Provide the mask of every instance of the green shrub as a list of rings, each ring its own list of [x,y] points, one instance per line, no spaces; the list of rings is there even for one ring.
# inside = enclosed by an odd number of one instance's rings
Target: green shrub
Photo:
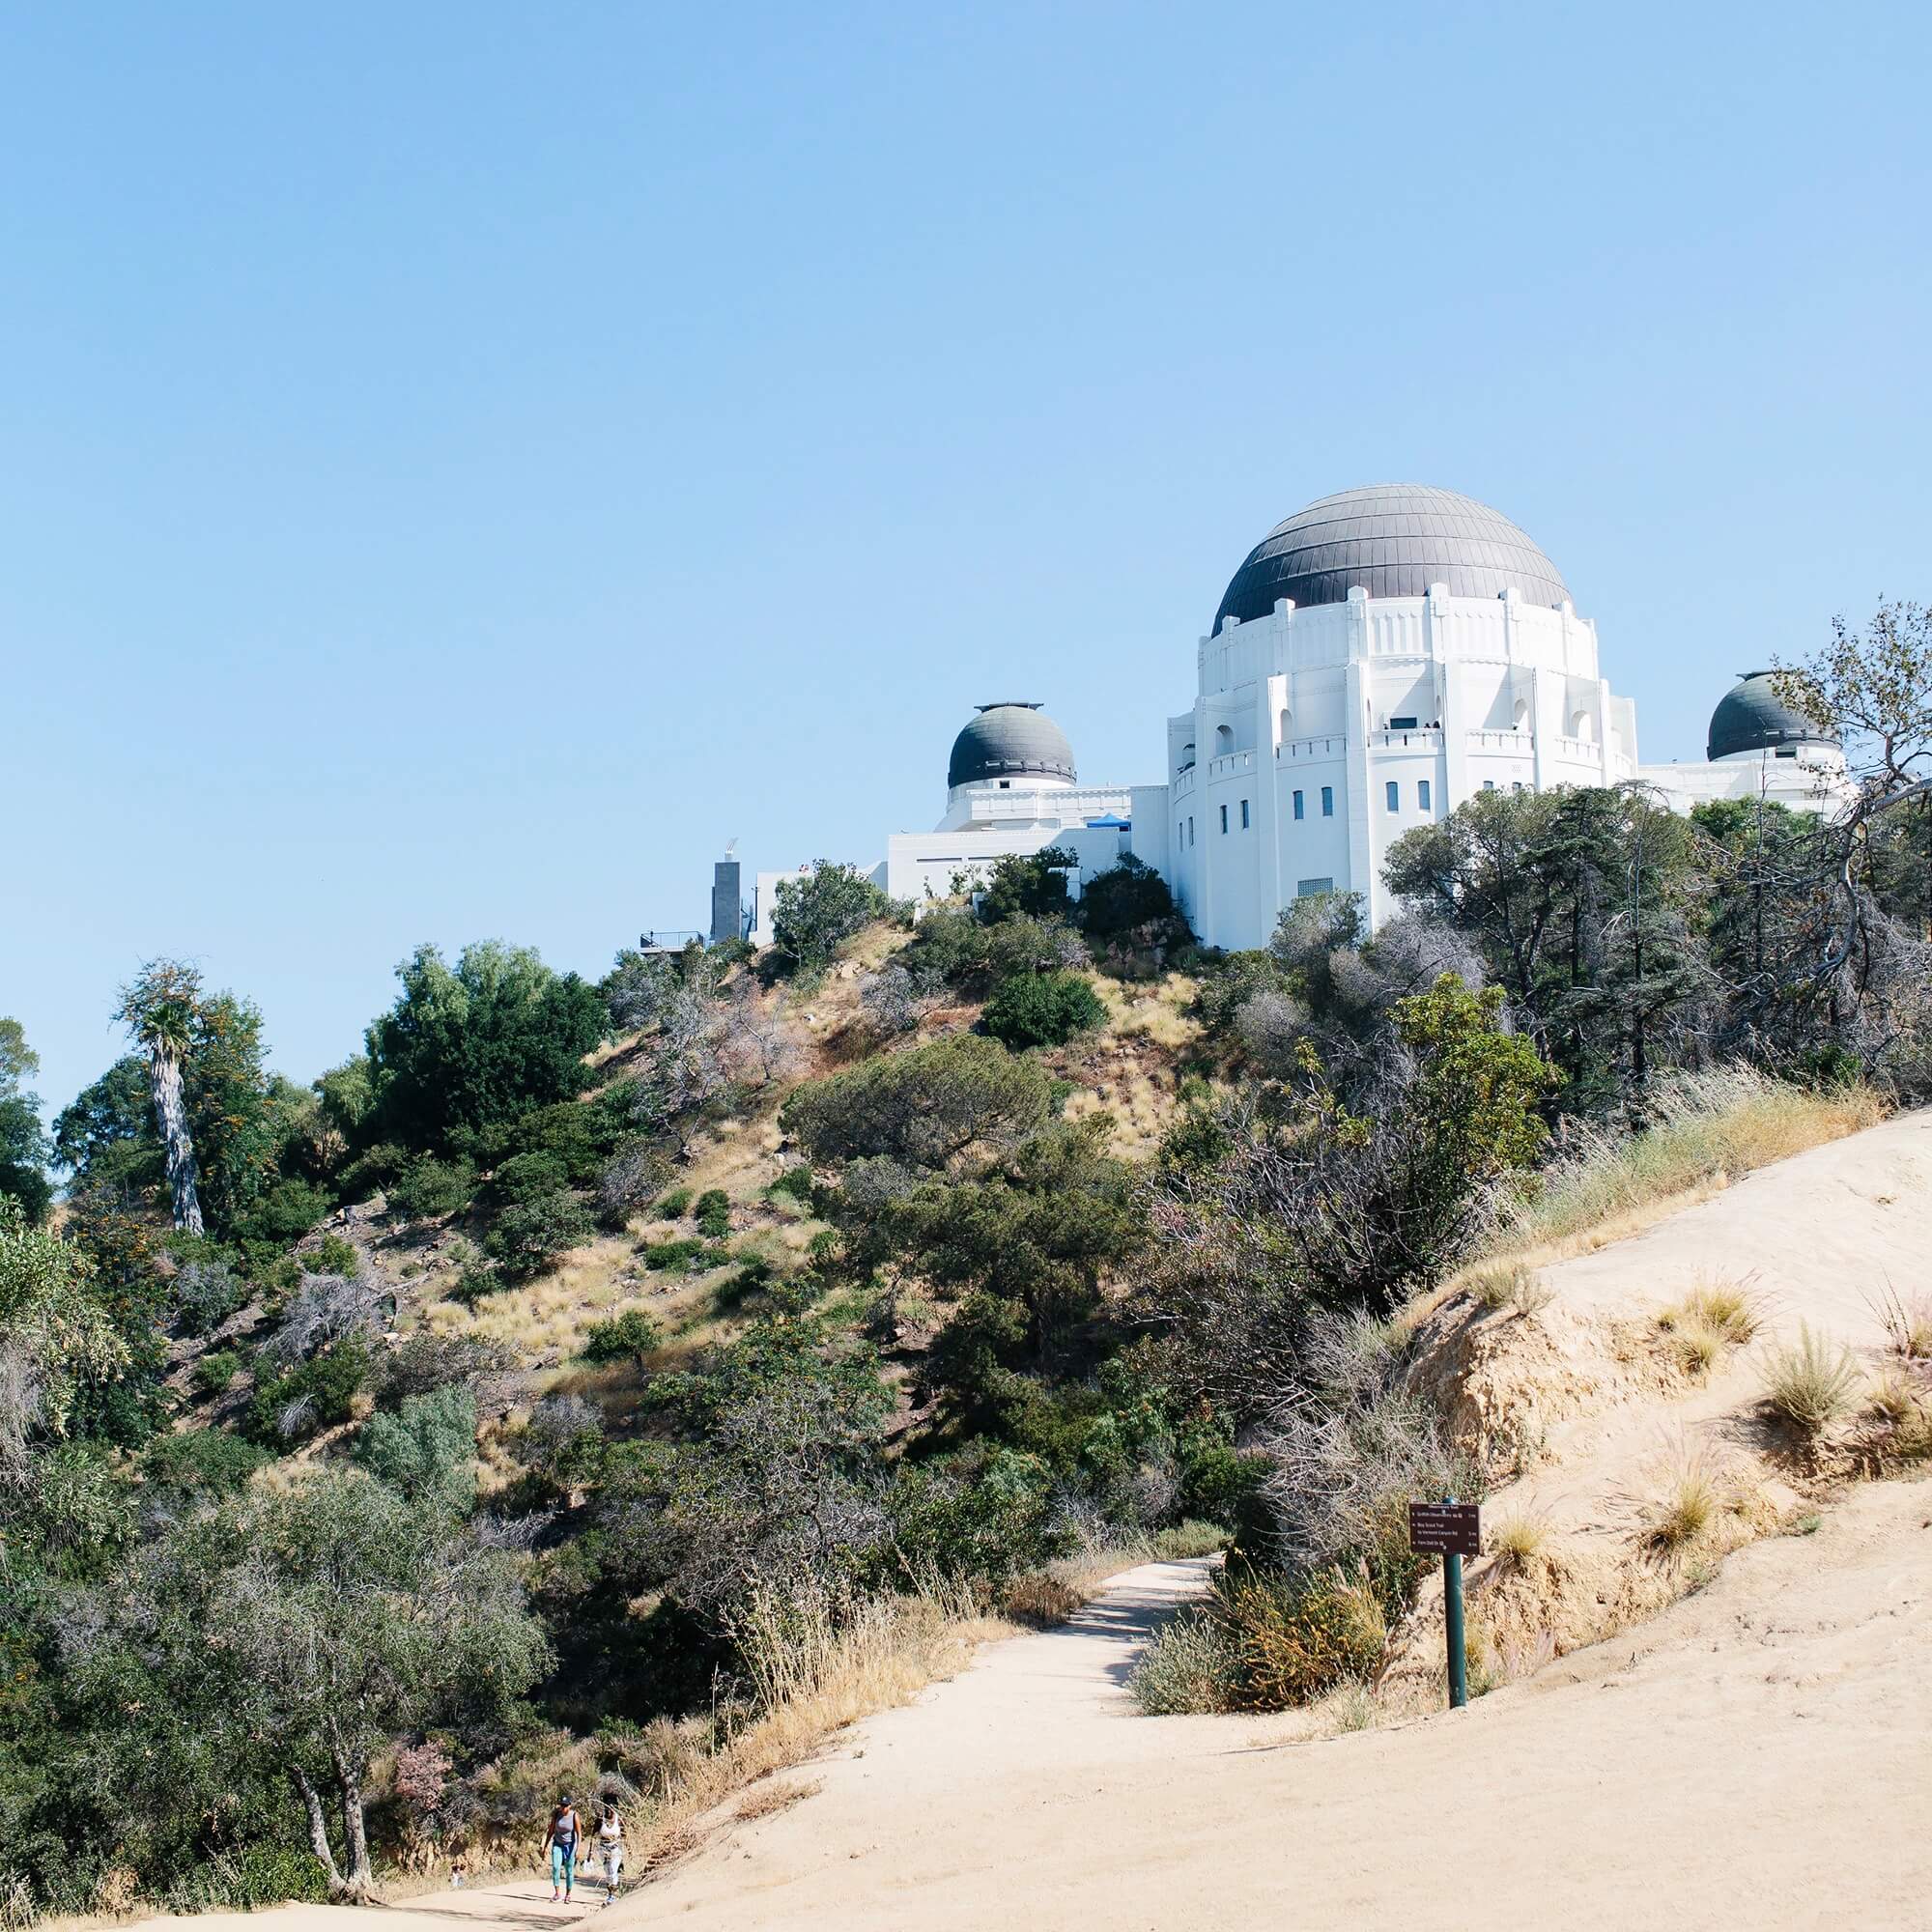
[[[354,1280],[360,1271],[358,1254],[354,1245],[340,1236],[327,1234],[313,1248],[303,1251],[298,1259],[305,1271],[312,1274],[324,1274]]]
[[[259,1382],[246,1412],[245,1431],[251,1439],[272,1447],[299,1441],[349,1419],[354,1399],[368,1379],[369,1359],[366,1348],[357,1336],[350,1336],[286,1374]]]
[[[681,1187],[669,1191],[661,1198],[655,1209],[658,1218],[666,1220],[675,1220],[683,1217],[690,1208],[693,1201],[693,1189]]]
[[[385,1192],[388,1208],[410,1219],[432,1219],[458,1212],[466,1206],[475,1191],[476,1172],[473,1164],[466,1159],[441,1160],[428,1155],[410,1162]]]
[[[489,1195],[493,1202],[507,1205],[528,1203],[567,1190],[569,1179],[565,1161],[555,1152],[538,1151],[513,1155],[501,1162],[492,1175],[489,1183]]]
[[[890,916],[894,902],[868,878],[852,866],[820,861],[809,872],[786,878],[778,883],[771,925],[774,952],[781,963],[794,973],[810,974],[830,964],[845,944],[874,921]]]
[[[694,1211],[694,1218],[700,1234],[713,1240],[724,1240],[730,1234],[730,1202],[724,1189],[708,1189],[698,1197]]]
[[[380,1375],[380,1395],[386,1402],[399,1402],[408,1396],[428,1394],[446,1386],[465,1384],[481,1376],[508,1371],[517,1367],[516,1354],[503,1344],[473,1335],[445,1335],[419,1328],[384,1358]]]
[[[321,1187],[297,1178],[280,1180],[258,1200],[242,1224],[242,1233],[248,1238],[286,1245],[301,1238],[328,1214],[333,1205],[330,1195]]]
[[[485,1239],[486,1252],[495,1260],[505,1278],[514,1281],[529,1279],[547,1269],[559,1254],[589,1239],[595,1232],[592,1216],[578,1198],[560,1189],[512,1203],[497,1215]]]
[[[430,1500],[454,1511],[464,1509],[475,1494],[474,1443],[476,1413],[474,1397],[466,1386],[448,1385],[428,1394],[405,1398],[396,1413],[378,1412],[365,1425],[356,1443],[356,1458],[375,1477],[412,1500]]]
[[[379,1191],[387,1192],[409,1166],[409,1151],[391,1142],[382,1142],[369,1147],[345,1165],[333,1179],[342,1201],[359,1203]]]
[[[1065,914],[1067,903],[1066,872],[1078,867],[1073,853],[1054,845],[1031,854],[1006,854],[995,860],[976,899],[976,909],[983,923],[993,923],[1020,917],[1049,918]]]
[[[210,1352],[196,1362],[191,1372],[191,1381],[202,1394],[213,1395],[223,1392],[231,1385],[242,1367],[242,1358],[238,1350],[222,1350]]]
[[[169,1287],[182,1332],[192,1337],[209,1333],[244,1306],[249,1298],[249,1286],[225,1258],[213,1256],[191,1258],[180,1264]]]
[[[653,1271],[694,1271],[711,1252],[710,1244],[700,1238],[684,1237],[658,1243],[646,1243],[639,1249],[647,1268]]]
[[[812,1205],[814,1184],[810,1167],[801,1164],[786,1169],[773,1181],[767,1191],[772,1195],[788,1197],[808,1208]]]
[[[596,1363],[635,1359],[639,1365],[662,1345],[662,1329],[646,1311],[634,1306],[606,1321],[593,1324],[586,1334],[582,1352],[586,1359]]]
[[[1085,978],[1073,973],[1059,970],[1014,976],[998,984],[982,1014],[987,1033],[1012,1050],[1058,1045],[1103,1023],[1107,1009]]]
[[[156,1436],[142,1451],[138,1464],[144,1484],[151,1492],[183,1498],[230,1492],[242,1487],[253,1473],[270,1460],[261,1448],[222,1429],[183,1430]]]
[[[1177,916],[1170,889],[1157,871],[1130,853],[1115,867],[1085,882],[1075,912],[1080,924],[1094,935],[1109,936]]]
[[[1373,1589],[1331,1569],[1288,1580],[1245,1571],[1216,1577],[1212,1613],[1222,1627],[1232,1660],[1230,1706],[1242,1711],[1279,1711],[1305,1704],[1347,1678],[1371,1679],[1379,1667],[1388,1633]]]
[[[1231,1710],[1236,1690],[1236,1667],[1226,1627],[1209,1612],[1198,1607],[1184,1610],[1156,1631],[1134,1668],[1127,1687],[1144,1714],[1151,1716],[1213,1714]]]

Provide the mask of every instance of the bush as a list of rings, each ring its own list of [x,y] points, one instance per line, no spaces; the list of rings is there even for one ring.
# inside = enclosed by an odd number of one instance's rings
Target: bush
[[[405,1398],[396,1413],[378,1412],[366,1424],[356,1444],[356,1458],[373,1475],[411,1500],[427,1500],[453,1511],[464,1510],[474,1495],[475,1400],[468,1388],[451,1384],[428,1394]]]
[[[803,1207],[810,1208],[814,1196],[814,1181],[810,1166],[801,1164],[786,1169],[772,1182],[768,1191],[772,1195],[789,1197]]]
[[[644,1244],[639,1251],[647,1268],[653,1271],[699,1271],[711,1252],[710,1244],[700,1238],[685,1237],[663,1242]]]
[[[469,1159],[443,1160],[425,1155],[410,1163],[385,1191],[389,1209],[409,1219],[432,1219],[458,1212],[469,1203],[475,1189],[476,1170]]]
[[[662,1345],[663,1335],[659,1325],[642,1308],[625,1309],[614,1317],[592,1325],[586,1335],[582,1352],[586,1359],[599,1363],[633,1359],[639,1365]]]
[[[270,1459],[261,1448],[222,1429],[179,1431],[155,1437],[140,1454],[139,1466],[145,1487],[158,1496],[186,1498],[225,1493],[238,1490]]]
[[[1051,971],[1016,976],[1001,981],[984,1009],[983,1018],[987,1033],[1012,1050],[1060,1045],[1081,1033],[1103,1024],[1107,1009],[1086,979],[1070,972]]]
[[[1115,867],[1086,882],[1075,912],[1081,926],[1095,935],[1110,936],[1151,923],[1175,919],[1176,909],[1171,892],[1159,873],[1130,853]]]
[[[492,1173],[488,1191],[493,1202],[501,1205],[524,1205],[567,1190],[569,1179],[565,1162],[555,1152],[534,1151],[509,1156]]]
[[[694,1211],[694,1218],[700,1234],[713,1240],[724,1240],[730,1234],[730,1204],[727,1195],[721,1189],[707,1189],[698,1197]]]
[[[301,1238],[328,1214],[333,1205],[328,1192],[306,1180],[292,1179],[280,1180],[259,1199],[242,1224],[242,1233],[248,1238],[286,1245]]]
[[[323,1236],[314,1248],[303,1251],[298,1258],[306,1273],[353,1279],[360,1273],[360,1261],[356,1248],[340,1236],[329,1235]]]
[[[1236,1680],[1235,1663],[1225,1627],[1206,1609],[1190,1607],[1156,1630],[1129,1677],[1128,1688],[1143,1713],[1151,1716],[1215,1714],[1232,1709]]]
[[[528,1280],[548,1268],[559,1254],[589,1239],[596,1230],[590,1213],[575,1196],[559,1189],[511,1204],[497,1215],[485,1240],[486,1250],[508,1281]]]
[[[516,1369],[515,1352],[499,1343],[471,1335],[443,1335],[420,1328],[407,1337],[383,1363],[379,1378],[379,1394],[384,1401],[398,1402],[410,1396],[428,1394],[449,1385],[467,1385],[482,1376]]]
[[[976,895],[976,909],[983,922],[993,923],[1023,916],[1049,918],[1064,915],[1067,904],[1067,872],[1078,867],[1075,856],[1062,847],[1050,846],[1031,854],[1008,854],[994,860],[982,888]]]
[[[252,1440],[273,1447],[304,1439],[349,1419],[354,1399],[366,1382],[370,1366],[366,1347],[358,1336],[351,1335],[286,1374],[259,1382],[246,1412],[245,1432]]]
[[[1009,1054],[997,1040],[963,1033],[908,1051],[878,1058],[794,1091],[781,1109],[781,1127],[797,1136],[816,1160],[849,1160],[887,1155],[914,1168],[940,1169],[976,1143],[1006,1148],[1045,1124],[1057,1097],[1051,1076],[1035,1063]]]
[[[220,1350],[206,1354],[195,1363],[191,1372],[191,1381],[202,1394],[214,1395],[223,1392],[231,1385],[242,1367],[242,1358],[239,1352],[231,1350]]]
[[[217,1327],[245,1305],[250,1293],[248,1285],[224,1259],[196,1259],[185,1262],[177,1270],[170,1290],[183,1334],[200,1336]]]
[[[1222,1627],[1231,1656],[1230,1706],[1240,1711],[1278,1711],[1305,1704],[1347,1678],[1371,1679],[1379,1667],[1387,1638],[1386,1625],[1375,1593],[1364,1581],[1350,1579],[1338,1570],[1326,1570],[1293,1578],[1276,1578],[1248,1572],[1215,1578],[1213,1615]]]
[[[659,1202],[655,1210],[658,1218],[665,1220],[675,1220],[683,1217],[691,1207],[693,1199],[693,1189],[682,1187],[668,1191]]]

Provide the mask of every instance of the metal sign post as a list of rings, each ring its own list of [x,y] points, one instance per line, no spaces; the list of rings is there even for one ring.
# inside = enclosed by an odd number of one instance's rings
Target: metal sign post
[[[1481,1554],[1479,1505],[1458,1504],[1452,1496],[1440,1504],[1409,1504],[1409,1534],[1412,1551],[1442,1555],[1444,1567],[1444,1603],[1450,1708],[1461,1709],[1467,1704],[1466,1665],[1462,1558]]]

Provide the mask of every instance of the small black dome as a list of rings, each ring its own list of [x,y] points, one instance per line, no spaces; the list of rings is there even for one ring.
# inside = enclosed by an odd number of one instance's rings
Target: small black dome
[[[1276,526],[1249,554],[1231,582],[1213,620],[1216,633],[1228,615],[1245,623],[1269,613],[1277,600],[1287,597],[1302,608],[1346,602],[1350,587],[1361,586],[1373,597],[1424,596],[1433,583],[1444,583],[1454,596],[1493,597],[1512,587],[1529,602],[1553,608],[1571,596],[1557,569],[1527,535],[1500,513],[1460,493],[1416,485],[1374,485],[1322,497]]]
[[[1706,755],[1712,761],[1735,754],[1806,743],[1835,745],[1839,742],[1830,729],[1807,718],[1782,699],[1777,691],[1777,674],[1770,669],[1741,674],[1739,682],[1719,701],[1711,718]]]
[[[948,787],[1027,775],[1074,781],[1076,774],[1072,750],[1063,731],[1033,703],[1002,702],[979,707],[980,715],[960,730],[949,759]]]

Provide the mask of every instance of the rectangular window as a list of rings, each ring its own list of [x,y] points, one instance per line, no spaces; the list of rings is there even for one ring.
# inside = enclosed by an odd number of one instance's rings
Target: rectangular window
[[[1421,810],[1428,811],[1432,810],[1432,788],[1430,780],[1421,780],[1417,783],[1418,806]]]
[[[1385,790],[1386,809],[1391,812],[1400,811],[1400,794],[1399,781],[1386,781]]]
[[[1229,829],[1228,807],[1224,802],[1219,808],[1219,820],[1221,833],[1225,835]]]
[[[1395,730],[1410,730],[1418,728],[1418,722],[1417,717],[1392,717],[1389,722],[1389,728]]]
[[[1304,897],[1333,892],[1333,878],[1325,877],[1302,879],[1297,882],[1296,897]]]
[[[1243,799],[1239,801],[1240,824],[1242,830],[1250,829],[1250,807],[1248,799]]]
[[[1189,846],[1192,847],[1195,843],[1195,821],[1191,814],[1187,821]]]
[[[1293,791],[1293,818],[1297,821],[1304,819],[1304,793],[1299,789]]]
[[[1483,789],[1486,791],[1493,791],[1495,788],[1495,781],[1486,779],[1483,782]]]
[[[1511,788],[1513,793],[1520,794],[1523,792],[1524,786],[1521,781],[1514,781]]]
[[[1321,813],[1323,817],[1332,817],[1334,813],[1334,795],[1332,786],[1322,786],[1321,791]]]

